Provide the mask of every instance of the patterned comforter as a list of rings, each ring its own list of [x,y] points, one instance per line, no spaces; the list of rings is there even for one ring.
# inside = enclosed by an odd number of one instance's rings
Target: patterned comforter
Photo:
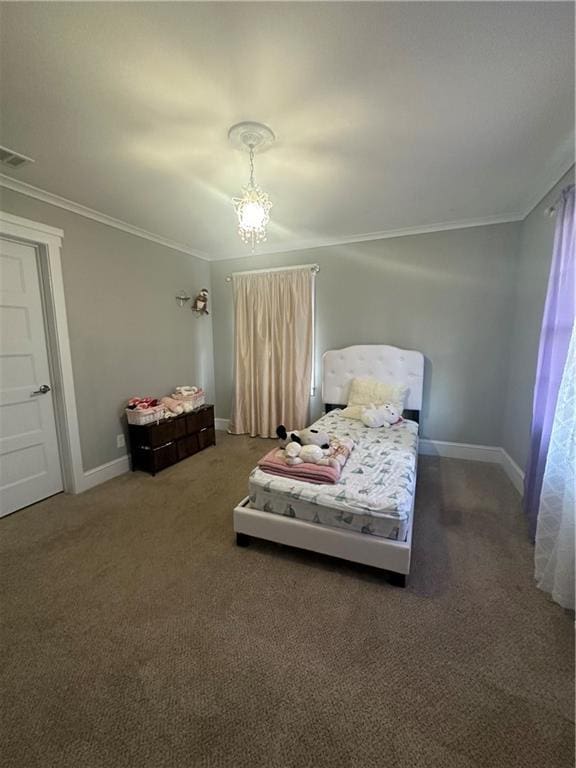
[[[332,485],[315,485],[287,478],[273,477],[257,468],[250,475],[250,486],[257,486],[270,493],[277,493],[314,504],[381,517],[404,519],[408,517],[412,508],[415,484],[418,442],[418,424],[407,420],[393,427],[377,429],[366,428],[360,421],[343,418],[339,410],[334,410],[319,419],[314,426],[337,438],[351,438],[355,446],[338,482]]]

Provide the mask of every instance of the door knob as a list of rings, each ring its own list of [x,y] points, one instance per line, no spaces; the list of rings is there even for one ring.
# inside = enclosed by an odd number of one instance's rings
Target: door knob
[[[40,386],[38,390],[33,391],[32,394],[33,395],[45,394],[51,391],[51,390],[50,386],[44,384]]]

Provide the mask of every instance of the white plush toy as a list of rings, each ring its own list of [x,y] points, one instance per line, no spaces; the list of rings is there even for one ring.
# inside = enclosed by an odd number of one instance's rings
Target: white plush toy
[[[314,445],[307,445],[303,446],[296,442],[289,442],[284,449],[284,453],[287,465],[293,466],[304,463],[310,463],[315,464],[329,462],[324,462],[326,452],[318,446]]]
[[[175,394],[172,396],[176,399],[181,399],[183,410],[187,413],[193,411],[196,407],[193,402],[185,399],[185,398],[195,394],[198,392],[198,388],[194,386],[178,386],[175,390]]]
[[[200,390],[195,386],[176,386],[176,391],[179,395],[186,396],[195,394]]]
[[[403,419],[401,414],[392,403],[386,403],[381,405],[376,406],[372,404],[364,408],[361,415],[361,420],[364,425],[370,428],[390,427],[402,422]]]

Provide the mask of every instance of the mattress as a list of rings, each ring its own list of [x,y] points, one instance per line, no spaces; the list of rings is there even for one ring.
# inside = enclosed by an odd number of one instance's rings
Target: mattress
[[[367,428],[359,421],[344,418],[339,410],[334,410],[319,419],[314,426],[334,437],[350,437],[356,445],[337,484],[315,485],[301,481],[270,475],[257,468],[252,471],[249,481],[249,500],[252,507],[268,512],[292,517],[321,525],[342,528],[371,535],[403,541],[406,537],[414,504],[418,442],[418,424],[408,420],[389,428],[373,429]]]

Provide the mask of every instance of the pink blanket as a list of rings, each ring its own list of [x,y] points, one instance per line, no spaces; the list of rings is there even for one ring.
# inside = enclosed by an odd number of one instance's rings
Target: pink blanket
[[[284,450],[275,448],[268,453],[258,462],[259,468],[267,473],[292,479],[317,484],[334,484],[339,481],[342,469],[346,462],[353,448],[353,441],[331,441],[331,455],[335,460],[329,465],[324,465],[309,463],[303,463],[293,466],[288,465],[284,457]]]

